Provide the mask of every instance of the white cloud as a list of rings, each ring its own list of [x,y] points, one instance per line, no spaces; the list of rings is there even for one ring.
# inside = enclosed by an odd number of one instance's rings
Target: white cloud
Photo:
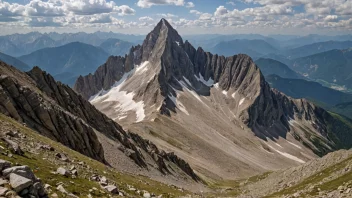
[[[26,4],[11,3],[0,0],[0,16],[7,20],[16,18],[16,20],[33,27],[50,26],[58,26],[62,23],[61,25],[67,25],[71,22],[80,23],[112,23],[116,22],[115,18],[110,15],[117,15],[121,16],[126,15],[134,15],[135,10],[126,5],[117,6],[115,2],[106,0],[35,0],[31,0]],[[67,18],[72,18],[72,20],[68,20]]]
[[[63,7],[67,9],[69,11],[79,15],[87,15],[103,13],[107,13],[116,12],[120,15],[128,15],[133,14],[135,13],[134,9],[133,9],[126,5],[118,6],[117,6],[115,2],[111,1],[101,0],[63,0]]]
[[[165,13],[167,14],[164,13],[160,13],[162,14],[157,14],[157,16],[165,18],[178,18],[178,16],[170,13]]]
[[[327,15],[324,19],[324,21],[329,21],[327,22],[335,21],[339,18],[338,17],[337,15]]]
[[[204,13],[200,15],[199,19],[202,20],[211,20],[212,16],[212,14],[208,13]]]
[[[185,4],[184,0],[138,0],[137,5],[138,6],[144,8],[150,8],[151,6],[158,5],[169,5],[184,6]]]
[[[130,15],[135,13],[135,10],[126,5],[117,6],[113,1],[99,0],[50,0],[46,1],[40,0],[30,0],[27,4],[23,5],[16,3],[9,3],[4,1],[0,1],[0,15],[3,16],[62,16],[71,13],[79,15],[88,15],[106,13],[116,13],[120,15]]]
[[[195,6],[193,2],[187,2],[185,6],[185,7],[190,8],[196,7]]]
[[[228,13],[228,10],[223,6],[219,6],[216,10],[214,14],[216,16],[220,16],[224,15]]]
[[[190,10],[191,15],[192,14],[201,15],[203,13],[197,10]]]
[[[237,5],[232,1],[229,1],[225,3],[233,6]]]
[[[154,19],[148,16],[143,16],[145,17],[141,17],[140,16],[139,21],[154,21]]]

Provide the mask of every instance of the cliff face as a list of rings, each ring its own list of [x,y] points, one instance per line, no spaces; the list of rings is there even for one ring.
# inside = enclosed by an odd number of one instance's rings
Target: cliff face
[[[121,152],[134,161],[139,166],[148,169],[150,165],[146,160],[146,155],[151,156],[155,165],[162,173],[166,174],[171,172],[166,164],[173,163],[192,178],[198,181],[198,178],[188,164],[180,158],[157,148],[152,142],[145,140],[136,134],[125,132],[121,126],[103,114],[81,96],[77,94],[69,87],[60,83],[55,81],[52,76],[35,67],[26,74],[19,71],[12,67],[0,61],[0,112],[17,120],[24,123],[38,132],[75,150],[94,159],[107,163],[110,159],[104,158],[104,148],[96,134],[102,134],[109,139],[119,145],[119,151],[110,151],[113,152]]]
[[[69,95],[62,87],[58,86],[52,78],[48,78],[49,81],[42,81],[38,83],[11,67],[1,62],[0,95],[1,113],[11,116],[17,120],[25,123],[42,134],[51,138],[67,146],[84,154],[100,161],[105,161],[101,144],[98,142],[93,128],[87,124],[84,120],[72,114],[54,102],[51,98],[47,97],[34,86],[43,87],[45,91],[49,91],[46,86],[46,83],[50,83],[55,86],[57,93],[60,91],[65,91],[62,93]],[[22,77],[25,76],[24,79],[18,80],[15,77]]]

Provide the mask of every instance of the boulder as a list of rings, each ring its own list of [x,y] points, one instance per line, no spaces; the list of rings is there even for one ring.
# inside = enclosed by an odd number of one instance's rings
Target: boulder
[[[19,138],[20,136],[18,132],[17,131],[13,131],[11,130],[9,131],[8,131],[4,134],[7,136],[14,137],[15,138]]]
[[[65,194],[67,194],[67,192],[63,186],[64,185],[59,185],[56,189],[62,193]]]
[[[4,160],[0,159],[0,171],[1,171],[7,168],[11,167],[11,162]]]
[[[104,176],[100,178],[100,183],[103,187],[104,186],[108,185],[108,181],[106,177]]]
[[[68,172],[65,168],[62,167],[59,167],[56,172],[57,173],[64,176],[69,176],[70,172],[69,174],[69,170]]]
[[[5,178],[8,178],[12,172],[13,173],[14,173],[21,176],[31,180],[34,181],[36,180],[36,178],[34,174],[31,169],[27,166],[13,166],[15,167],[8,168],[3,170],[2,173]]]
[[[0,187],[0,196],[5,196],[9,189],[5,187]]]
[[[78,171],[75,169],[71,171],[71,174],[75,176],[79,175],[78,174]]]
[[[13,188],[16,193],[20,192],[26,188],[30,187],[33,183],[33,181],[27,178],[22,176],[15,173],[11,173],[10,176],[10,184],[12,188]]]
[[[55,150],[52,146],[48,145],[40,145],[36,148],[39,149],[51,151],[55,151]]]
[[[57,153],[55,156],[60,159],[60,160],[65,162],[69,162],[69,160],[66,155],[61,153]]]
[[[8,184],[8,181],[4,179],[0,178],[0,186],[4,186],[4,185]]]
[[[118,188],[116,186],[112,185],[107,185],[109,186],[105,186],[104,189],[113,194],[118,194]]]
[[[17,143],[7,138],[2,138],[7,144],[7,146],[12,153],[19,155],[23,155],[24,153],[20,147]]]
[[[143,197],[146,198],[151,198],[151,194],[148,192],[144,192]]]
[[[36,182],[29,188],[29,192],[31,195],[35,195],[35,196],[39,195],[41,197],[45,195],[46,195],[45,189],[44,188],[41,182]]]

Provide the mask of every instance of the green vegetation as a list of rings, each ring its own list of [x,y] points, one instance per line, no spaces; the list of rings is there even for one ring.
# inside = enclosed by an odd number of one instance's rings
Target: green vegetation
[[[152,130],[149,130],[149,133],[153,136],[165,141],[171,145],[182,150],[183,144],[178,141],[174,139],[169,137],[165,137],[156,132]]]
[[[324,115],[324,118],[328,124],[327,127],[328,133],[328,137],[336,143],[336,149],[347,149],[352,148],[352,120],[348,118],[335,113],[329,112],[329,115]]]
[[[246,185],[257,182],[266,178],[271,172],[265,172],[265,173],[253,176],[247,179],[237,180],[224,180],[213,182],[208,182],[208,187],[209,187],[215,191],[217,193],[209,193],[208,192],[207,197],[230,197],[237,196],[242,193],[241,187],[242,185]]]

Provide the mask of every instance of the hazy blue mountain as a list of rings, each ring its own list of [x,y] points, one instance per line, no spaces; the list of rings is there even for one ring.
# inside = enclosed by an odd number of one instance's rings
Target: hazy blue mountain
[[[56,47],[57,45],[57,44],[54,40],[49,37],[45,35],[41,36],[32,42],[30,43],[26,43],[22,45],[18,45],[23,48],[26,54],[36,51],[40,49],[51,47]]]
[[[108,39],[101,44],[100,47],[111,55],[117,56],[118,55],[124,56],[124,55],[128,53],[130,49],[133,45],[133,43],[128,42],[118,39],[111,38],[109,39]]]
[[[272,53],[276,53],[278,50],[274,47],[265,41],[263,40],[246,40],[244,39],[240,40],[234,40],[225,42],[221,42],[219,43],[214,47],[209,50],[213,53],[226,56],[231,56],[237,54],[246,54],[252,57],[252,58],[256,57],[260,57],[266,54]]]
[[[0,37],[0,52],[7,54],[11,56],[16,56],[22,52],[23,51],[19,49],[16,45],[6,38],[2,37]]]
[[[27,64],[21,61],[16,58],[13,57],[0,52],[0,60],[8,64],[13,66],[22,71],[27,71],[31,69]]]
[[[190,35],[184,36],[185,39],[196,46],[200,46],[201,47],[205,50],[210,50],[218,44],[222,42],[226,42],[236,40],[262,40],[268,43],[276,48],[280,48],[280,43],[276,40],[270,37],[265,36],[258,34],[240,34],[226,35],[210,34],[206,34],[204,35]]]
[[[44,34],[37,32],[28,32],[30,33],[21,34],[17,34],[19,33],[8,35],[2,37],[5,38],[10,41],[16,46],[21,45],[28,43],[32,43]]]
[[[285,55],[270,53],[272,54],[267,54],[260,57],[258,59],[262,58],[266,58],[276,60],[289,66],[292,65],[292,60],[288,59]]]
[[[290,58],[296,58],[308,56],[319,53],[336,49],[347,49],[352,47],[352,41],[325,41],[327,42],[323,42],[315,43],[296,48],[288,50],[288,51],[284,53]]]
[[[27,55],[21,56],[19,59],[31,66],[38,66],[44,70],[55,76],[66,72],[70,73],[74,75],[85,75],[89,73],[94,72],[96,68],[105,62],[109,56],[103,49],[90,45],[78,42],[74,42],[63,46],[43,49],[39,50]]]
[[[351,90],[352,86],[352,49],[347,50],[331,50],[326,52],[320,53],[305,57],[301,58],[295,59],[291,68],[295,71],[309,78],[317,81],[321,81],[322,83],[339,85],[341,88],[345,87]]]
[[[136,44],[141,44],[143,41],[145,37],[145,35],[141,35],[127,34],[116,33],[109,31],[111,32],[104,32],[98,31],[94,33],[92,33],[98,36],[99,38],[104,39],[114,38],[122,40]]]
[[[57,42],[61,44],[62,45],[74,42],[79,42],[88,44],[96,46],[98,46],[103,42],[106,40],[104,39],[99,38],[97,35],[83,32],[79,32],[77,33],[68,33],[60,35],[62,36]]]
[[[276,34],[272,34],[267,36],[270,37],[278,41],[287,41],[293,39],[299,38],[301,36],[294,35],[290,35]]]
[[[333,41],[345,41],[352,40],[352,36],[351,34],[347,35],[343,35],[331,36],[323,35],[312,34],[304,36],[303,36],[296,38],[291,39],[284,42],[282,42],[282,46],[288,48],[295,48],[311,44],[320,42]]]
[[[12,56],[19,56],[33,52],[37,50],[49,47],[53,47],[57,46],[56,42],[49,37],[45,35],[41,34],[37,32],[32,32],[34,33],[22,34],[16,34],[12,35],[4,36],[0,38],[0,43],[1,47],[0,48],[3,53],[8,54]]]
[[[352,94],[349,94],[323,86],[319,83],[302,79],[295,79],[283,78],[277,75],[270,75],[266,77],[266,81],[270,83],[271,87],[277,89],[285,94],[294,98],[305,98],[309,99],[313,101],[318,101],[330,106],[336,105],[340,103],[348,102],[352,102]]]
[[[70,87],[74,87],[73,86],[79,75],[72,73],[68,72],[64,72],[53,76],[55,80],[59,81],[70,86]]]
[[[261,58],[255,61],[255,62],[258,67],[259,67],[264,76],[266,76],[274,74],[279,76],[283,78],[292,78],[297,79],[302,78],[302,76],[298,74],[291,69],[286,65],[276,60],[271,59],[267,58]]]

